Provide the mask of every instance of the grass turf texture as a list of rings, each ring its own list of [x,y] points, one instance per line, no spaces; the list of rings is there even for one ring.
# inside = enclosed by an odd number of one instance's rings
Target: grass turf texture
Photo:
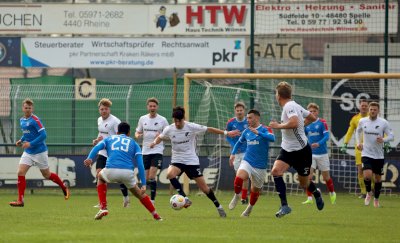
[[[122,208],[122,196],[118,190],[110,190],[108,194],[109,210],[110,214],[99,221],[95,221],[94,216],[99,209],[93,207],[97,202],[97,195],[95,190],[72,190],[71,200],[65,201],[61,191],[52,189],[35,190],[33,195],[27,194],[25,198],[25,208],[12,208],[7,203],[17,197],[15,190],[0,190],[0,242],[138,242],[269,242],[273,241],[290,242],[398,242],[400,238],[400,231],[398,227],[400,216],[400,198],[396,195],[389,196],[381,195],[381,202],[382,208],[374,208],[372,200],[370,206],[364,206],[363,200],[351,194],[338,194],[336,205],[330,205],[328,194],[324,193],[325,205],[324,211],[317,211],[315,204],[302,206],[301,202],[305,200],[307,196],[288,196],[289,203],[292,208],[292,213],[280,219],[274,217],[279,205],[279,197],[272,193],[261,195],[249,219],[239,217],[246,206],[238,204],[234,210],[228,210],[228,205],[232,197],[232,192],[221,192],[216,195],[229,215],[226,219],[220,218],[214,206],[206,196],[197,196],[194,192],[190,197],[194,204],[190,208],[177,211],[170,208],[169,203],[170,195],[165,191],[160,192],[156,200],[157,211],[165,220],[161,222],[156,222],[142,205],[131,195],[131,206],[127,208]]]

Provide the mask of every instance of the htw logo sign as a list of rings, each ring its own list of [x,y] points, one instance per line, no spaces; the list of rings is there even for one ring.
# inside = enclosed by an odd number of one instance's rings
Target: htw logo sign
[[[186,6],[186,23],[190,25],[194,22],[200,25],[208,24],[217,25],[219,21],[223,20],[225,24],[231,25],[235,22],[240,25],[244,24],[245,17],[247,12],[246,5],[212,5],[208,6]]]

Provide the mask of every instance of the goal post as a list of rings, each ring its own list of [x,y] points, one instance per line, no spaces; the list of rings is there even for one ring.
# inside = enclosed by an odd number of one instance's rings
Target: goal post
[[[281,109],[275,100],[275,87],[277,83],[284,80],[293,85],[293,98],[305,108],[309,102],[314,102],[320,105],[320,116],[328,122],[331,138],[328,144],[331,163],[331,170],[336,184],[340,184],[340,188],[351,193],[359,192],[354,156],[354,134],[347,154],[339,154],[339,148],[344,136],[343,129],[347,130],[351,116],[358,113],[357,104],[358,100],[364,98],[381,102],[381,112],[388,111],[388,119],[391,123],[395,133],[400,131],[400,73],[381,73],[365,72],[363,73],[257,73],[253,74],[247,73],[184,73],[184,105],[186,113],[186,120],[196,122],[207,111],[207,121],[203,121],[203,125],[213,126],[223,130],[228,119],[234,116],[233,104],[238,101],[242,101],[250,108],[258,109],[262,116],[261,122],[267,126],[271,119],[280,119]],[[226,174],[220,168],[227,168],[220,163],[226,163],[226,159],[229,155],[230,148],[224,137],[219,135],[205,134],[200,147],[212,148],[202,152],[202,156],[208,156],[209,162],[208,169],[212,168],[216,172],[214,181],[209,185],[216,190],[225,188],[218,188],[219,180],[226,180]],[[297,184],[297,172],[288,172],[284,177],[287,184],[288,191],[293,194],[304,192]],[[280,131],[275,131],[277,141],[271,145],[269,168],[268,172],[280,148],[281,136]],[[267,173],[263,191],[274,192],[274,184],[271,175]],[[208,99],[208,106],[196,107],[194,103],[199,106],[199,99]],[[184,184],[184,191],[189,193],[189,181],[186,177]],[[383,192],[391,192],[391,187],[385,187],[385,182]],[[394,147],[398,145],[399,139],[390,144]],[[196,90],[195,86],[203,86],[203,91]],[[250,100],[254,101],[254,107],[249,107]],[[207,96],[198,92],[204,92],[207,90]],[[339,89],[343,93],[336,93]],[[391,97],[384,97],[387,93]],[[382,92],[386,89],[391,92]],[[317,170],[316,177],[320,175]],[[203,113],[199,116],[200,109]],[[322,183],[317,177],[316,180]]]

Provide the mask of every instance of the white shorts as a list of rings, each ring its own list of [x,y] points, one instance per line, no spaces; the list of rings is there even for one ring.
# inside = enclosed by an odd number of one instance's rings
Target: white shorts
[[[40,170],[47,169],[49,168],[48,163],[48,151],[46,151],[41,153],[35,154],[29,154],[25,152],[24,151],[22,155],[19,164],[24,164],[30,166],[37,166]]]
[[[312,157],[312,163],[311,167],[314,169],[318,168],[321,171],[329,171],[330,169],[330,163],[328,154],[316,155],[313,154]]]
[[[249,175],[251,182],[252,186],[256,187],[261,189],[263,187],[267,172],[267,169],[261,169],[252,167],[247,161],[243,160],[242,160],[238,170],[245,170]]]
[[[137,183],[134,172],[133,170],[127,169],[106,168],[104,168],[99,172],[102,178],[108,183],[120,183],[125,184],[125,186],[129,189],[134,187]]]
[[[239,154],[235,154],[235,158],[233,164],[234,170],[236,171],[238,170],[242,160],[243,160],[244,157],[244,153],[237,153]]]

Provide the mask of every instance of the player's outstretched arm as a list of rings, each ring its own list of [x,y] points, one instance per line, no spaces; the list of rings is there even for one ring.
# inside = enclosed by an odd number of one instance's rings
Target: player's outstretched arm
[[[210,132],[215,134],[219,134],[223,135],[222,134],[227,136],[232,137],[240,136],[241,134],[242,133],[238,130],[229,131],[223,130],[222,130],[212,127],[207,127],[207,132]]]
[[[89,159],[93,160],[100,150],[104,149],[105,147],[105,143],[103,142],[101,142],[98,144],[94,147],[93,147],[88,156],[88,160]]]

